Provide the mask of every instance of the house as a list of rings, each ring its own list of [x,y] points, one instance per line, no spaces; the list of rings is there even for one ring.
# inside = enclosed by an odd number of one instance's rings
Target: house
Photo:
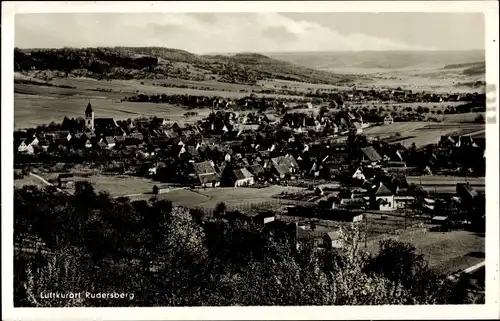
[[[104,144],[101,146],[106,146],[104,147],[110,149],[113,148],[116,144],[114,138],[110,136],[106,136],[100,140],[101,141],[99,142]]]
[[[437,216],[433,217],[432,220],[431,220],[433,224],[444,225],[448,223],[449,218],[446,216]]]
[[[296,230],[296,248],[299,250],[304,243],[308,243],[312,245],[313,247],[317,247],[319,245],[319,241],[318,238],[314,232],[314,231],[310,230],[306,230],[298,227],[298,225],[297,224],[295,228]]]
[[[324,234],[323,239],[323,244],[326,249],[337,249],[342,248],[342,242],[340,238],[340,231],[332,231]]]
[[[395,194],[394,199],[395,208],[398,209],[408,208],[415,200],[415,198],[414,196],[404,195],[396,195]]]
[[[169,192],[169,188],[168,187],[164,188],[161,188],[156,185],[154,185],[153,188],[153,194],[157,195],[158,194],[168,193]]]
[[[374,193],[375,199],[375,204],[377,209],[383,211],[385,211],[394,210],[396,207],[394,203],[394,192],[389,189],[384,183],[380,182],[379,186],[376,189]]]
[[[373,147],[374,146],[367,146],[369,147],[360,148],[362,161],[367,161],[373,164],[375,164],[380,161],[382,160],[382,158],[378,153]]]
[[[45,139],[41,139],[38,144],[38,146],[42,148],[43,150],[47,150],[50,145],[49,141]]]
[[[384,120],[384,124],[387,125],[393,124],[394,122],[394,118],[393,120],[392,116],[388,115],[386,116],[385,116]]]
[[[472,202],[477,195],[478,195],[477,191],[473,188],[471,187],[469,183],[457,183],[456,190],[457,193],[460,198],[466,202]]]
[[[436,203],[437,202],[433,199],[428,198],[424,198],[422,203],[422,207],[427,210],[434,211]]]
[[[271,163],[272,167],[277,174],[278,174],[280,179],[282,179],[286,177],[287,176],[293,177],[296,173],[299,167],[294,157],[289,155],[285,156],[282,156],[274,158],[271,159]]]
[[[19,145],[17,150],[21,153],[33,154],[34,153],[34,149],[32,145],[28,143],[27,145],[27,140],[23,140]]]
[[[355,134],[361,134],[363,132],[363,128],[361,123],[359,122],[353,122],[350,127],[350,131]]]
[[[272,222],[275,221],[275,216],[274,212],[270,211],[265,211],[267,212],[262,212],[253,217],[253,221],[258,224],[264,225]]]
[[[93,144],[92,146],[92,143],[90,139],[86,139],[88,140],[85,140],[83,146],[86,148],[92,148]]]
[[[235,165],[228,163],[224,168],[221,173],[221,186],[228,187],[238,187],[252,185],[254,184],[254,176],[245,168],[240,168]]]
[[[253,177],[258,179],[264,176],[265,172],[264,168],[259,164],[252,164],[254,165],[250,165],[247,169],[255,176]]]
[[[349,222],[354,223],[363,221],[364,217],[363,213],[359,211],[348,210],[344,209],[333,209],[329,210],[325,210],[326,213],[322,215],[324,217],[330,220],[332,220],[344,222]]]
[[[102,133],[102,132],[113,131],[120,127],[118,126],[117,122],[113,119],[115,118],[95,118],[94,121],[94,126],[95,130]]]
[[[243,168],[239,169],[233,170],[234,176],[236,179],[233,186],[237,187],[253,185],[254,183],[254,177],[246,168]]]
[[[207,187],[211,186],[215,187],[219,186],[220,182],[220,175],[216,171],[214,165],[211,161],[203,161],[205,162],[193,163],[193,169],[198,181],[202,186]]]
[[[74,179],[73,174],[69,174],[63,173],[65,174],[59,174],[57,179],[58,183],[58,187],[61,189],[62,188],[70,188],[72,187],[74,183]]]
[[[354,174],[352,176],[353,179],[362,180],[364,181],[366,178],[361,167],[358,167]]]

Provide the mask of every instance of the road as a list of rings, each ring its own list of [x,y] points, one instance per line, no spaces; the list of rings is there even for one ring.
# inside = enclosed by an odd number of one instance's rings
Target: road
[[[44,184],[48,186],[53,186],[60,192],[65,193],[71,195],[73,194],[69,192],[61,189],[57,187],[56,187],[51,183],[46,180],[42,177],[36,174],[30,172],[29,175],[33,177],[34,177],[39,180]]]
[[[485,267],[485,261],[483,261],[481,262],[476,264],[464,270],[457,274],[470,274],[471,274],[481,268]],[[448,279],[453,280],[455,280],[458,275],[456,274],[451,274],[453,275],[448,276]]]

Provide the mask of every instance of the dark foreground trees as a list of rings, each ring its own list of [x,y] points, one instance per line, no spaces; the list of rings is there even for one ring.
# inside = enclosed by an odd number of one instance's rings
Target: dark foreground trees
[[[431,274],[422,257],[417,255],[411,246],[393,241],[384,243],[379,256],[371,257],[359,250],[359,232],[354,228],[342,231],[345,248],[341,252],[319,251],[305,243],[299,250],[293,250],[288,239],[267,233],[262,227],[240,219],[226,211],[220,211],[218,218],[204,218],[199,212],[175,207],[169,202],[157,200],[131,202],[124,198],[113,200],[107,194],[96,193],[88,183],[78,183],[75,196],[57,196],[54,191],[25,188],[15,191],[16,240],[22,240],[24,235],[38,236],[46,243],[50,253],[37,258],[15,255],[15,306],[198,306],[253,305],[328,305],[415,304],[466,303],[463,283],[459,289],[439,275]],[[41,293],[83,293],[78,297],[65,299],[41,297]],[[97,293],[116,294],[118,298],[99,299],[89,296]]]

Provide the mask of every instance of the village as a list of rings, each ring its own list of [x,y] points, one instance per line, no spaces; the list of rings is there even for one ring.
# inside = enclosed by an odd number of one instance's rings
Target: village
[[[203,211],[208,217],[221,210],[241,219],[276,224],[287,230],[291,225],[296,245],[303,239],[314,239],[317,246],[339,246],[337,229],[344,222],[365,222],[365,240],[411,228],[433,227],[443,231],[466,228],[484,229],[484,182],[485,164],[485,138],[468,135],[448,135],[437,137],[434,145],[405,147],[398,143],[397,137],[387,140],[364,136],[364,130],[372,126],[388,126],[395,122],[389,114],[378,124],[364,122],[362,114],[344,107],[343,102],[334,102],[335,108],[321,108],[313,112],[286,112],[280,117],[265,112],[235,112],[213,107],[208,117],[196,123],[173,122],[157,117],[122,121],[96,117],[90,101],[80,119],[63,119],[62,124],[15,132],[15,150],[16,178],[34,175],[65,193],[72,193],[75,181],[86,180],[96,177],[129,177],[133,187],[135,177],[151,181],[135,193],[112,194],[116,197],[130,197],[132,201],[155,197],[170,200],[175,204]],[[214,199],[209,193],[217,193],[219,202],[196,202],[201,195]],[[220,101],[213,101],[212,106],[219,105]],[[244,197],[238,200],[239,190]],[[179,197],[185,201],[176,202]]]
[[[291,306],[323,307],[360,306],[486,305],[496,301],[486,286],[494,277],[495,256],[486,251],[494,221],[486,225],[486,194],[495,189],[492,172],[486,162],[495,155],[486,140],[492,129],[490,51],[483,38],[492,36],[483,26],[490,11],[456,12],[386,12],[381,5],[372,12],[336,12],[306,4],[305,12],[257,10],[245,12],[167,9],[163,12],[157,4],[142,11],[105,10],[74,13],[60,8],[51,14],[47,3],[41,13],[17,11],[11,16],[16,33],[12,45],[13,116],[6,147],[12,154],[13,196],[4,200],[6,226],[12,225],[13,231],[4,235],[13,255],[11,290],[14,308],[32,307],[181,307],[190,314],[188,307],[263,307],[254,310],[284,307],[285,315]]]

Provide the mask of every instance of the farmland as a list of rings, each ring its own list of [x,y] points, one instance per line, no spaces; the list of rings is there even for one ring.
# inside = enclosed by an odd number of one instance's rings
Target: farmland
[[[53,121],[57,122],[61,122],[65,116],[71,118],[82,117],[82,111],[89,101],[88,97],[75,97],[60,99],[45,96],[35,95],[25,95],[15,94],[15,107],[14,111],[15,125],[16,129],[36,126],[49,123]],[[97,117],[113,117],[117,120],[131,118],[135,118],[143,116],[147,117],[154,116],[167,118],[174,121],[194,121],[207,116],[210,111],[208,109],[202,110],[196,110],[199,115],[186,119],[183,115],[187,110],[181,107],[165,104],[157,104],[126,102],[121,102],[103,97],[98,98],[94,97],[92,101],[92,105],[95,111]]]
[[[66,85],[74,88],[51,87],[28,84],[15,84],[14,105],[14,125],[15,129],[31,127],[49,123],[53,121],[60,122],[66,116],[70,118],[82,116],[82,111],[86,104],[91,101],[97,117],[112,117],[118,120],[143,116],[147,117],[154,116],[167,118],[174,121],[183,121],[190,122],[199,120],[209,115],[210,109],[197,109],[198,115],[187,119],[182,116],[187,110],[180,106],[165,104],[139,103],[135,102],[121,101],[122,98],[140,93],[147,94],[183,94],[237,98],[247,96],[249,92],[200,90],[184,88],[166,88],[149,84],[141,85],[141,81],[131,80],[112,80],[108,81],[82,78],[55,79],[49,83],[56,85]],[[277,95],[258,94],[264,96],[281,97]],[[228,84],[229,89],[237,85]],[[293,96],[280,96],[284,97],[295,97]]]
[[[478,134],[485,131],[485,126],[481,124],[467,123],[469,124],[443,123],[417,122],[398,122],[388,125],[375,126],[365,129],[364,132],[367,137],[373,137],[386,138],[397,135],[400,135],[399,143],[406,147],[410,147],[414,142],[417,148],[423,147],[429,144],[433,144],[437,143],[442,135],[457,135]]]

